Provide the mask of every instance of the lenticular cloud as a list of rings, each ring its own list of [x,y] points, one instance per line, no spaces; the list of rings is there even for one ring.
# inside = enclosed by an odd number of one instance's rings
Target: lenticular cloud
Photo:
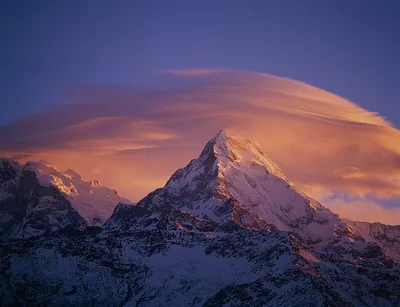
[[[161,79],[174,85],[142,89],[126,86],[101,86],[81,87],[75,92],[70,104],[53,108],[0,127],[0,136],[3,140],[0,149],[3,155],[45,159],[53,164],[63,167],[71,167],[90,178],[96,177],[105,183],[117,187],[121,194],[136,200],[163,184],[176,169],[183,166],[200,152],[206,141],[220,129],[225,129],[257,141],[268,154],[297,186],[319,199],[328,195],[351,195],[355,197],[394,198],[400,195],[400,135],[398,130],[382,117],[336,95],[301,82],[261,73],[213,70],[192,70],[188,71],[168,71]]]

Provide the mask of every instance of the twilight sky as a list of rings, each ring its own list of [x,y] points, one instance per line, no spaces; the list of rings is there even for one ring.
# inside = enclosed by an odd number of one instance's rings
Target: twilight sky
[[[394,127],[400,127],[400,58],[400,4],[395,1],[329,1],[166,1],[1,1],[0,6],[0,102],[0,155],[22,156],[26,159],[45,159],[61,169],[72,167],[89,179],[99,179],[106,184],[119,190],[122,195],[137,200],[153,189],[163,185],[173,171],[198,155],[205,142],[222,128],[237,132],[257,141],[298,186],[343,216],[358,220],[377,220],[392,224],[400,224],[400,132]]]

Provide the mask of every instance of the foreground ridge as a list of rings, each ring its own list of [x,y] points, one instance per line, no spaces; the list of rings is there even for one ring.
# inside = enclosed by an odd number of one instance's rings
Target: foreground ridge
[[[155,190],[135,205],[118,204],[105,224],[100,227],[87,226],[84,218],[75,210],[76,215],[61,215],[68,226],[51,229],[36,236],[18,238],[12,237],[3,238],[0,247],[0,298],[3,306],[29,305],[57,306],[61,305],[128,306],[377,306],[399,306],[400,270],[399,261],[400,226],[355,222],[343,219],[297,189],[257,144],[243,137],[221,131],[205,145],[199,157],[174,173],[163,188]],[[0,169],[0,188],[4,195],[13,195],[20,169],[14,162],[6,161]],[[67,196],[62,203],[52,203],[57,212],[70,212],[73,208]],[[35,202],[41,203],[50,195],[37,188]],[[1,210],[9,207],[9,201],[0,198]],[[32,200],[28,196],[17,200],[19,206]],[[84,227],[76,227],[75,217],[83,223]],[[17,219],[20,213],[8,211],[13,214],[10,220]]]

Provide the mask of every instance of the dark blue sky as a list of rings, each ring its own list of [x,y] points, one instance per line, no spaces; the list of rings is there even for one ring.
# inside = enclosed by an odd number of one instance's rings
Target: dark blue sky
[[[0,6],[0,98],[1,104],[0,123],[6,123],[23,115],[39,111],[47,106],[66,102],[64,92],[60,89],[69,84],[94,83],[147,83],[158,71],[168,69],[209,68],[238,69],[267,72],[304,81],[345,97],[370,110],[379,112],[400,127],[400,76],[400,5],[397,0],[373,1],[319,1],[299,0],[287,1],[87,1],[22,1],[1,1]]]

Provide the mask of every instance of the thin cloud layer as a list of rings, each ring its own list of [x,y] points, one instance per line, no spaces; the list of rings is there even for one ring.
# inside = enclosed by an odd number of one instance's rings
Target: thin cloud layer
[[[373,223],[374,222],[380,221],[390,225],[399,225],[400,208],[384,208],[377,203],[369,200],[363,199],[353,200],[349,201],[345,201],[338,199],[333,200],[329,200],[324,202],[325,206],[327,206],[334,212],[348,219],[355,221],[361,221]]]
[[[329,194],[342,195],[346,194],[364,199],[370,196],[383,199],[400,197],[400,154],[399,131],[384,118],[338,96],[301,82],[260,73],[213,70],[194,70],[190,71],[169,71],[168,75],[174,85],[169,88],[145,90],[127,86],[99,86],[81,87],[75,91],[70,104],[53,108],[0,127],[0,151],[2,155],[26,157],[30,159],[45,159],[61,168],[71,167],[89,178],[96,178],[120,191],[121,195],[137,200],[164,183],[176,169],[183,166],[199,154],[205,142],[223,128],[257,141],[298,187],[319,199]],[[382,222],[400,221],[399,211],[391,210],[390,220],[385,214],[379,215]],[[362,202],[347,207],[349,211],[361,209]],[[341,209],[346,216],[354,218],[349,212]],[[371,208],[366,202],[364,209]],[[377,205],[382,211],[387,210]],[[396,217],[393,221],[393,211]]]

